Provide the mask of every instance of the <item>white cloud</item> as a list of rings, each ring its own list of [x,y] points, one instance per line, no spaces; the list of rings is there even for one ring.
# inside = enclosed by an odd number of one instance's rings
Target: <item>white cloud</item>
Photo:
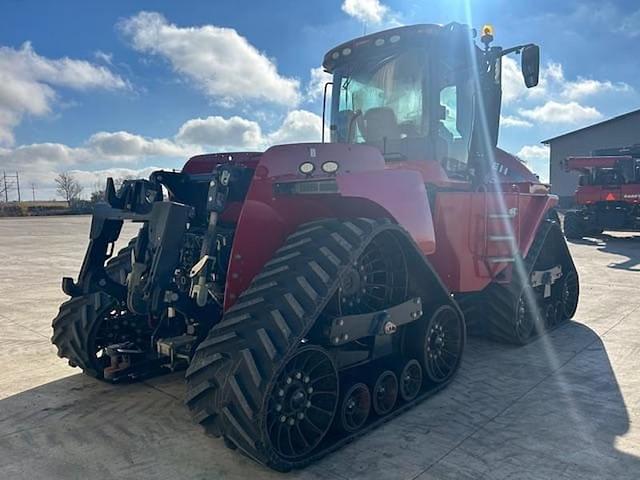
[[[533,124],[526,120],[519,118],[515,116],[507,115],[500,115],[500,125],[504,127],[531,128]]]
[[[267,139],[270,144],[279,144],[305,142],[320,142],[322,130],[322,118],[316,114],[303,110],[295,110],[288,113],[279,129],[269,135]]]
[[[527,89],[524,84],[520,68],[516,60],[510,57],[504,57],[502,67],[502,79],[503,101],[506,105],[521,101],[541,99],[576,100],[581,100],[601,94],[614,92],[619,93],[629,93],[635,91],[630,85],[623,82],[614,83],[607,80],[603,81],[582,77],[572,80],[566,78],[563,67],[560,63],[550,62],[541,69],[539,83],[535,88]]]
[[[518,151],[516,155],[527,163],[533,160],[544,159],[549,159],[549,147],[545,145],[525,145]]]
[[[378,0],[344,0],[341,8],[347,14],[363,22],[375,24],[381,23],[389,11],[389,8]]]
[[[145,177],[154,169],[148,168],[139,169],[131,168],[145,159],[179,168],[186,158],[205,151],[246,150],[263,150],[272,145],[302,142],[319,142],[321,138],[321,117],[305,110],[293,110],[286,115],[278,128],[265,134],[257,122],[236,116],[227,118],[216,116],[188,120],[179,129],[175,136],[168,138],[149,138],[124,131],[95,133],[80,146],[74,147],[57,143],[39,143],[10,148],[0,148],[0,170],[20,171],[21,182],[26,185],[35,184],[49,192],[44,198],[51,198],[54,194],[53,180],[59,171],[71,171],[87,189],[87,196],[95,183],[109,175],[119,177],[132,175]]]
[[[165,139],[147,138],[124,131],[117,132],[99,132],[91,136],[87,142],[87,146],[93,150],[98,156],[113,159],[122,160],[156,156],[169,157],[176,157],[188,155],[191,152],[186,148],[177,144],[171,140]]]
[[[180,128],[176,137],[177,141],[183,143],[217,147],[248,148],[252,149],[259,148],[263,142],[263,137],[260,125],[256,122],[236,116],[229,118],[224,118],[220,116],[212,116],[205,118],[192,119],[184,123]]]
[[[545,145],[525,145],[515,154],[526,163],[533,171],[539,175],[541,181],[547,183],[549,182],[549,147]]]
[[[528,109],[519,109],[519,114],[524,117],[537,122],[546,123],[578,124],[582,124],[602,118],[604,116],[594,107],[589,107],[581,105],[574,101],[563,103],[550,100],[543,105]]]
[[[14,141],[13,130],[21,121],[24,115],[42,116],[51,112],[52,105],[58,96],[54,87],[60,87],[78,90],[99,89],[111,90],[128,88],[128,83],[105,67],[96,65],[86,61],[67,58],[51,59],[38,55],[28,41],[17,50],[10,47],[0,47],[0,144],[11,145]]]
[[[217,116],[189,120],[181,126],[175,139],[179,143],[205,146],[220,149],[242,148],[253,149],[264,149],[275,144],[305,142],[319,142],[321,138],[321,117],[305,110],[293,110],[286,115],[280,127],[271,133],[264,134],[259,123],[236,116],[228,118]]]
[[[107,53],[103,51],[99,50],[98,50],[94,52],[94,57],[98,60],[103,62],[109,65],[113,65],[113,54],[111,53]]]
[[[29,170],[58,168],[62,170],[88,159],[90,154],[85,148],[76,148],[57,143],[39,143],[19,146],[13,149],[3,149],[0,153],[0,166],[9,170]]]
[[[527,94],[527,89],[524,83],[521,71],[515,59],[505,56],[502,60],[502,102],[506,105],[520,99]],[[540,88],[540,85],[534,88]]]
[[[609,94],[634,93],[634,88],[623,82],[615,83],[610,81],[579,77],[573,80],[568,79],[561,64],[549,61],[541,70],[539,85],[529,90],[524,86],[520,69],[516,61],[512,58],[504,57],[503,62],[503,101],[505,109],[502,125],[506,127],[529,127],[534,123],[551,123],[573,125],[581,125],[601,119],[603,115],[596,107],[588,104],[598,99],[603,100]],[[524,119],[513,116],[515,110]]]
[[[503,98],[506,112],[503,121],[503,126],[529,126],[533,123],[549,123],[573,125],[581,125],[601,119],[603,115],[593,103],[597,100],[602,101],[612,94],[631,94],[636,93],[631,86],[623,82],[615,83],[611,81],[580,77],[568,79],[561,64],[553,62],[548,63],[541,69],[539,85],[531,89],[526,89],[523,84],[520,68],[513,58],[503,58]],[[518,118],[513,115],[514,111],[524,118]]]
[[[562,95],[567,98],[573,100],[608,92],[629,92],[633,91],[631,86],[622,82],[614,84],[610,81],[601,81],[590,79],[578,78],[578,81],[566,82],[562,91]]]
[[[306,91],[306,99],[309,101],[315,101],[323,98],[324,92],[324,85],[332,80],[332,75],[324,71],[324,67],[318,67],[310,69],[310,79]],[[331,88],[329,88],[327,92],[327,98],[331,98]]]
[[[163,15],[153,12],[142,12],[119,23],[121,30],[130,41],[137,51],[161,56],[170,62],[174,70],[194,81],[209,96],[221,103],[230,105],[243,100],[258,100],[291,106],[295,106],[300,102],[299,81],[295,79],[281,76],[278,72],[275,63],[263,53],[259,51],[233,29],[207,25],[196,27],[181,27],[168,23]]]

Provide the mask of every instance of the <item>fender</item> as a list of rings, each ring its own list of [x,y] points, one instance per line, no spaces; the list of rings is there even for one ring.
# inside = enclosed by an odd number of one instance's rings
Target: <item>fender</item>
[[[423,253],[427,254],[435,252],[435,233],[425,186],[419,172],[386,170],[384,160],[377,149],[367,146],[332,144],[296,144],[273,147],[261,156],[237,223],[227,275],[227,286],[225,291],[224,308],[228,309],[285,240],[300,224],[320,218],[347,218],[352,217],[387,218],[404,227]],[[278,187],[297,182],[316,182],[335,182],[336,190],[328,193],[310,194],[279,194]],[[323,162],[339,160],[340,169],[334,176],[318,171]],[[291,175],[305,161],[311,161],[316,167],[314,175]]]

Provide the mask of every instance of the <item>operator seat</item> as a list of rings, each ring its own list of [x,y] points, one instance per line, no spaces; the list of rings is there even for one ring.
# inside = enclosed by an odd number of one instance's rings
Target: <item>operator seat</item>
[[[388,107],[377,107],[367,110],[364,116],[364,138],[367,143],[373,143],[382,142],[385,140],[395,140],[401,138],[401,132],[394,111]]]

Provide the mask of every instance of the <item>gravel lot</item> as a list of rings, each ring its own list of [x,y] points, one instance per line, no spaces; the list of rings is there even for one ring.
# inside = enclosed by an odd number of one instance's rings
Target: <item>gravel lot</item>
[[[220,440],[206,437],[192,424],[182,403],[183,385],[180,373],[133,385],[110,386],[85,377],[58,358],[50,341],[50,323],[65,295],[60,290],[61,275],[77,276],[87,240],[89,217],[44,217],[0,220],[0,479],[243,479],[247,478],[364,479],[639,479],[640,470],[640,236],[613,234],[571,245],[582,283],[582,295],[576,319],[524,348],[513,348],[471,338],[460,374],[449,388],[401,417],[303,471],[282,475],[265,469],[225,448]],[[127,226],[126,232],[133,236],[135,226]]]

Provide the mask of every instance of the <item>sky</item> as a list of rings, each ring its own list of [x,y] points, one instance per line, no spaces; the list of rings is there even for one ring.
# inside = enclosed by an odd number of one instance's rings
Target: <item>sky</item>
[[[314,1],[282,0],[116,1],[68,0],[62,1],[0,0],[0,170],[19,173],[24,198],[31,199],[32,186],[38,200],[55,198],[54,178],[58,172],[69,171],[83,183],[85,198],[108,176],[146,176],[156,168],[180,168],[188,156],[206,151],[261,150],[278,143],[320,140],[323,84],[327,79],[320,66],[324,54],[332,47],[351,38],[400,25],[459,22],[479,28],[487,22],[495,26],[495,44],[505,47],[533,41],[541,46],[541,85],[528,91],[524,86],[516,58],[506,58],[503,67],[503,107],[499,146],[521,157],[544,180],[548,180],[548,151],[540,141],[640,107],[640,62],[632,60],[640,40],[640,3],[635,0],[536,0],[330,0]]]

